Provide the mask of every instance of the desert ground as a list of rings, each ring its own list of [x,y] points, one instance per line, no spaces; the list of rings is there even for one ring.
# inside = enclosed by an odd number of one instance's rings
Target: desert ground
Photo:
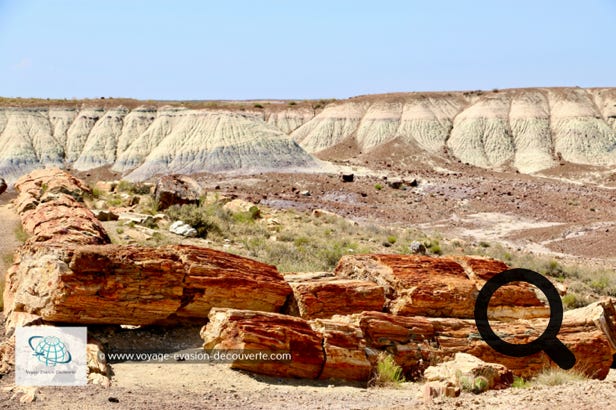
[[[324,210],[351,225],[370,228],[377,238],[359,238],[359,242],[385,252],[393,250],[381,244],[387,233],[400,235],[400,241],[408,240],[403,233],[410,229],[416,237],[439,238],[445,253],[474,251],[503,258],[506,253],[513,261],[538,261],[536,266],[555,260],[558,264],[604,270],[613,267],[613,242],[609,238],[614,219],[612,188],[570,183],[556,179],[521,176],[516,173],[493,173],[477,171],[471,168],[435,171],[418,171],[401,177],[414,183],[401,189],[391,188],[383,177],[385,168],[377,172],[358,172],[353,183],[345,183],[335,174],[280,174],[270,173],[230,178],[218,175],[204,174],[196,178],[208,192],[243,199],[259,205],[265,213],[290,224],[300,215],[308,221],[314,210]],[[464,392],[457,398],[437,397],[429,404],[423,400],[421,382],[403,383],[396,387],[370,387],[349,383],[272,378],[232,370],[223,364],[194,363],[152,364],[140,363],[113,363],[110,388],[93,385],[73,388],[45,387],[31,390],[13,387],[13,373],[0,378],[0,408],[137,408],[141,409],[174,408],[368,408],[420,408],[435,409],[458,408],[570,408],[583,409],[608,408],[616,398],[616,377],[613,372],[604,380],[571,381],[557,386],[534,385],[478,394]],[[2,252],[7,255],[20,244],[13,233],[19,219],[9,204],[12,193],[4,194],[1,210],[3,217]],[[201,340],[193,333],[156,328],[149,330],[153,345],[175,341],[178,349],[200,346]],[[119,222],[106,222],[105,226],[114,241],[130,243],[146,241],[141,231],[126,226],[122,236],[118,234]],[[241,253],[247,253],[240,242],[214,238],[208,240],[196,239],[181,240]],[[577,289],[590,299],[599,297],[598,289],[580,285]],[[134,343],[141,343],[143,335],[124,333],[118,336]],[[34,402],[22,404],[19,399],[34,393]],[[102,174],[82,175],[93,184]],[[102,327],[94,332],[118,332]],[[172,235],[165,240],[178,240]]]

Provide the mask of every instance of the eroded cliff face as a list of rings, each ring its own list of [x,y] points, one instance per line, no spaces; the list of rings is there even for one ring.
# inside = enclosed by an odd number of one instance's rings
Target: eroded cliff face
[[[127,179],[142,180],[158,174],[233,171],[253,172],[268,170],[317,168],[318,162],[280,129],[291,131],[297,127],[299,122],[306,121],[311,117],[309,109],[302,112],[282,111],[266,116],[262,112],[249,113],[220,110],[197,110],[173,107],[139,107],[131,110],[121,106],[109,109],[97,108],[0,108],[0,175],[11,181],[35,168],[68,166],[81,171],[106,166],[123,173]]]
[[[510,166],[524,173],[530,173],[555,166],[561,159],[572,163],[610,166],[616,164],[616,89],[584,89],[576,88],[538,89],[514,89],[495,92],[439,93],[418,93],[360,97],[330,105],[313,119],[291,134],[308,152],[317,153],[349,139],[353,140],[362,152],[369,152],[383,143],[397,138],[432,153],[444,155],[478,167],[491,168]]]
[[[513,168],[525,173],[532,173],[556,166],[561,161],[577,164],[611,166],[616,165],[616,89],[536,88],[480,92],[415,93],[363,96],[332,103],[318,110],[306,104],[257,109],[250,104],[240,109],[191,109],[174,106],[143,106],[130,109],[120,106],[108,108],[86,107],[47,107],[33,108],[0,107],[0,174],[10,181],[31,170],[45,166],[70,166],[81,171],[107,166],[133,180],[147,179],[157,174],[236,171],[241,172],[290,169],[298,170],[317,167],[319,163],[310,155],[334,148],[341,143],[351,142],[365,155],[393,140],[405,142],[430,154],[488,169]]]

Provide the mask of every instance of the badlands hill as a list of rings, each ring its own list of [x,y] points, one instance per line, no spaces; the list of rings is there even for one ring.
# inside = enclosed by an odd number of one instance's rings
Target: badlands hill
[[[107,166],[133,180],[142,180],[161,173],[240,172],[292,169],[317,169],[321,164],[313,155],[327,159],[327,154],[351,145],[355,151],[347,155],[370,155],[394,140],[441,158],[490,169],[514,168],[526,174],[550,168],[564,162],[608,167],[616,164],[616,89],[537,88],[467,92],[433,93],[410,93],[364,96],[329,103],[269,101],[264,102],[186,103],[141,102],[133,100],[114,100],[75,102],[36,100],[0,100],[0,175],[11,181],[32,169],[44,166],[64,166],[83,171]]]

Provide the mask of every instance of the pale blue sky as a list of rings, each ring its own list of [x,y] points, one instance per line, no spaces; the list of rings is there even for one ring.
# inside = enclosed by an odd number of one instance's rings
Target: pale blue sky
[[[606,0],[430,1],[272,0],[252,1],[65,0],[0,0],[0,96],[67,98],[128,97],[147,99],[173,99],[342,98],[363,94],[402,91],[457,90],[542,86],[616,86],[616,0]]]

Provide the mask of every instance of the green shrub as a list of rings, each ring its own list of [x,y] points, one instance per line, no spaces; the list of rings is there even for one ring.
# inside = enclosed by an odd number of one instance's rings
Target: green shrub
[[[139,195],[147,195],[151,193],[150,187],[142,183],[133,183],[125,180],[121,180],[118,184],[116,188],[116,192],[125,192],[134,194]]]
[[[23,243],[28,239],[29,235],[26,233],[21,224],[19,224],[15,227],[14,232],[15,237],[19,242]]]
[[[374,185],[374,188],[377,190],[382,190],[383,186],[382,184],[378,183]]]
[[[511,386],[513,388],[520,388],[522,389],[529,388],[531,384],[528,381],[521,377],[515,376],[513,382]]]
[[[483,376],[479,376],[475,377],[471,375],[465,375],[463,376],[458,376],[459,383],[462,390],[476,394],[479,394],[488,390],[489,384],[488,379]]]
[[[91,188],[91,194],[93,198],[97,199],[102,197],[103,195],[103,191],[102,191],[98,188],[95,187]]]
[[[222,234],[222,231],[220,226],[215,219],[214,213],[214,209],[208,207],[204,207],[192,204],[188,204],[184,205],[173,205],[166,210],[167,215],[173,220],[180,220],[194,228],[197,232],[197,236],[206,239],[209,233],[214,232]]]
[[[370,382],[370,385],[376,387],[395,387],[404,382],[405,380],[403,373],[403,369],[396,363],[391,355],[383,352],[378,355],[376,371]]]
[[[388,235],[387,240],[388,243],[393,245],[394,244],[397,242],[397,238],[394,236],[389,236]]]

